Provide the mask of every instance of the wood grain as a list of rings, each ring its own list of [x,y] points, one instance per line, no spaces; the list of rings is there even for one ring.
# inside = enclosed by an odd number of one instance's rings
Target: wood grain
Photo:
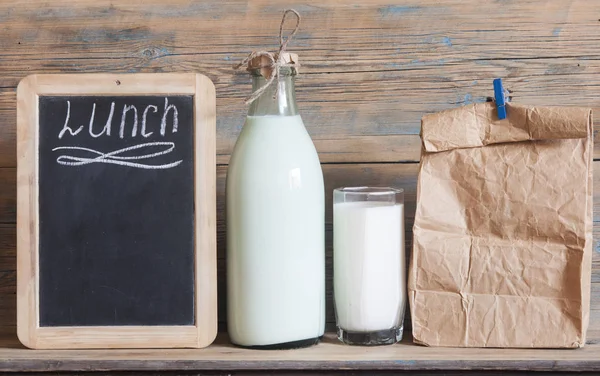
[[[303,14],[303,26],[289,48],[300,54],[302,69],[297,86],[300,109],[324,163],[418,161],[418,136],[420,119],[423,114],[474,102],[479,102],[492,95],[492,77],[503,77],[516,102],[537,105],[577,105],[598,108],[597,93],[600,82],[599,16],[600,1],[552,1],[504,2],[500,13],[495,1],[463,2],[455,0],[395,1],[375,0],[351,6],[337,0],[274,3],[264,0],[191,3],[187,0],[173,0],[166,5],[158,0],[147,1],[143,4],[108,0],[29,0],[0,3],[0,18],[3,28],[0,63],[0,166],[15,167],[14,90],[19,80],[29,73],[134,72],[202,72],[215,82],[218,100],[217,143],[218,163],[226,164],[247,111],[241,100],[250,90],[249,76],[232,70],[233,64],[253,49],[275,49],[281,12],[286,6],[295,6]]]
[[[195,306],[195,321],[197,329],[195,347],[201,348],[210,345],[216,337],[218,329],[217,317],[218,313],[217,296],[217,254],[216,231],[216,141],[216,108],[215,104],[216,94],[214,85],[206,76],[198,74],[186,79],[192,82],[194,89],[194,152],[194,170],[195,232]],[[156,84],[155,89],[171,91]]]
[[[493,370],[582,371],[597,370],[600,366],[600,345],[591,345],[578,350],[502,349],[484,349],[432,348],[413,345],[408,338],[396,345],[376,347],[347,346],[342,344],[331,334],[327,334],[319,345],[304,349],[271,351],[249,350],[232,346],[225,335],[221,335],[213,345],[204,349],[152,350],[80,350],[50,351],[44,350],[32,351],[24,349],[12,337],[0,337],[0,356],[3,360],[0,364],[0,372],[24,370],[30,372],[88,371],[92,370],[135,371],[232,370],[317,370],[321,371],[341,369],[370,371],[379,370]]]
[[[18,87],[17,118],[18,129],[17,142],[18,165],[17,170],[17,231],[17,261],[16,265],[17,275],[17,334],[20,341],[26,346],[33,348],[37,345],[39,321],[38,309],[39,305],[39,268],[38,264],[39,234],[39,220],[38,216],[39,206],[38,194],[39,188],[38,161],[39,130],[37,126],[38,120],[38,97],[36,89],[36,76],[30,76],[20,82]]]
[[[16,168],[0,168],[0,223],[10,223],[14,224],[16,221],[16,193],[17,189],[16,184]]]

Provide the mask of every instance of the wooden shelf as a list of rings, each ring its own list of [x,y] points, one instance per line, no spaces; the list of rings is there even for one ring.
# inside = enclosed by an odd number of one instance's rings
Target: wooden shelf
[[[24,348],[13,334],[5,334],[0,337],[0,372],[85,371],[152,371],[253,370],[405,370],[525,370],[548,371],[587,371],[600,370],[600,344],[589,345],[582,349],[547,350],[535,349],[477,349],[431,348],[414,345],[408,339],[397,345],[377,347],[363,347],[347,346],[339,343],[333,334],[328,333],[321,344],[306,349],[275,351],[248,350],[235,347],[228,343],[226,335],[220,335],[215,343],[206,349],[154,350],[31,350]]]

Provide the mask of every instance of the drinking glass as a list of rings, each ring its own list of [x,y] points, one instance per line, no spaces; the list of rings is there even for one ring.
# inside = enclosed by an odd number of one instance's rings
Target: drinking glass
[[[404,193],[402,189],[375,187],[346,187],[334,189],[334,293],[336,320],[338,338],[344,343],[354,345],[382,345],[395,343],[402,339],[406,294],[406,275],[404,241]]]

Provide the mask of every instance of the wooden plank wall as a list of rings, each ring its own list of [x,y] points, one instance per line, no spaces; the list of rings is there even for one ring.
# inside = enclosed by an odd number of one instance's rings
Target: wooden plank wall
[[[121,0],[22,0],[0,1],[0,331],[15,333],[15,214],[16,210],[15,89],[20,79],[31,73],[120,72],[201,72],[212,78],[217,88],[218,211],[220,308],[221,325],[225,316],[224,297],[224,225],[223,215],[224,181],[230,154],[244,120],[246,109],[242,100],[250,91],[249,76],[233,72],[232,66],[253,49],[275,49],[282,10],[291,6],[303,14],[302,28],[288,50],[300,53],[302,68],[297,87],[300,109],[323,163],[327,192],[328,288],[331,292],[331,189],[345,185],[388,185],[406,188],[408,230],[412,225],[420,144],[418,135],[421,115],[480,101],[492,95],[492,78],[503,77],[516,102],[537,105],[576,105],[593,107],[600,112],[600,0],[469,0],[445,0],[365,1],[353,6],[342,0],[291,2],[264,0],[168,0],[125,1]],[[589,341],[600,342],[600,248],[596,248],[594,256],[593,297]],[[333,323],[332,307],[329,299],[328,320]],[[595,219],[600,222],[600,206],[595,206]],[[594,164],[599,176],[600,162]]]

